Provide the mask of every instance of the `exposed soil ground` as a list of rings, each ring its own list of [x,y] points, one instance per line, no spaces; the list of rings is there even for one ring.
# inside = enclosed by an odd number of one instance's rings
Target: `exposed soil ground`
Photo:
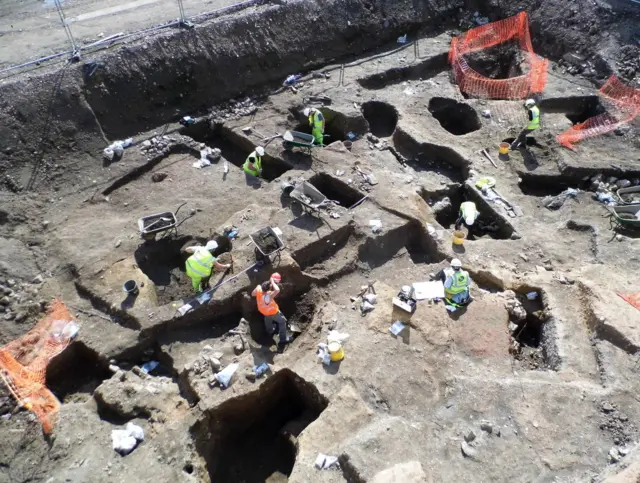
[[[540,10],[532,10],[534,41],[553,62],[548,85],[541,99],[542,127],[522,149],[498,157],[498,144],[514,138],[526,121],[521,101],[493,101],[466,98],[452,82],[446,60],[451,34],[432,26],[431,14],[467,28],[474,10],[424,9],[399,1],[397,5],[359,4],[317,18],[335,49],[303,61],[308,39],[291,34],[290,64],[252,49],[253,37],[229,45],[225,61],[201,58],[204,66],[219,65],[214,72],[187,60],[179,73],[152,48],[147,58],[133,47],[127,55],[140,56],[126,75],[107,59],[101,76],[80,86],[74,74],[60,81],[63,109],[40,146],[3,121],[15,118],[18,127],[41,106],[42,96],[17,107],[8,100],[22,85],[5,85],[0,131],[18,144],[3,149],[4,187],[0,220],[0,345],[21,336],[40,319],[52,297],[61,297],[82,326],[76,341],[48,367],[47,384],[62,403],[53,435],[45,438],[36,419],[0,388],[0,482],[106,481],[327,482],[605,481],[620,471],[637,478],[640,408],[637,383],[640,312],[617,295],[640,291],[638,232],[613,230],[605,209],[590,190],[596,175],[640,183],[638,125],[580,143],[574,152],[558,146],[555,135],[601,110],[594,84],[563,71],[560,62],[574,35],[564,16],[544,20],[557,26],[554,34],[539,25]],[[441,303],[420,301],[411,315],[391,304],[403,285],[426,280],[458,257],[471,275],[473,303],[451,315]],[[245,32],[258,18],[278,43],[284,9],[292,26],[302,26],[322,9],[313,2],[258,7],[222,20],[200,34]],[[281,274],[280,310],[299,331],[286,347],[267,335],[251,291],[275,271]],[[187,247],[212,239],[219,243],[214,255],[234,269],[211,275],[212,300],[196,300],[184,268]],[[275,137],[293,129],[309,131],[302,111],[308,104],[321,109],[327,120],[327,146],[306,152]],[[495,79],[517,74],[518,56],[507,46],[469,60]],[[143,427],[146,440],[125,458],[111,449],[111,431],[131,421]],[[481,215],[461,246],[451,244],[459,204],[467,199],[476,202]],[[333,329],[348,334],[344,360],[323,366],[315,351]],[[286,194],[283,186],[304,179],[335,204],[316,209]],[[264,178],[258,183],[244,175],[241,165],[256,145],[265,145]],[[164,228],[152,237],[140,238],[138,219],[169,212],[175,214],[176,227],[142,224],[146,229]],[[498,190],[519,212],[487,199],[475,185],[484,176],[493,176]],[[133,135],[134,141],[120,160],[102,161],[101,150],[112,141]],[[356,296],[371,282],[378,298],[374,311],[362,316]],[[424,33],[404,49],[384,43],[405,30]],[[239,364],[228,388],[221,388],[215,372],[233,363]],[[269,88],[298,69],[306,74],[294,88]],[[554,210],[544,205],[568,187],[581,190]],[[322,471],[313,465],[319,453],[339,457],[338,466]],[[608,23],[626,35],[627,21],[607,12]],[[194,167],[209,149],[220,154],[208,167]],[[151,360],[161,364],[148,376],[137,369]],[[570,25],[589,28],[592,10]],[[138,295],[122,291],[128,279],[138,283]],[[407,326],[397,337],[388,330],[399,319]],[[186,127],[174,121],[189,113],[197,119]],[[258,378],[253,370],[264,362],[270,369]],[[259,87],[261,95],[230,96]],[[378,25],[381,39],[363,34]],[[174,54],[179,57],[193,47],[181,44]],[[338,16],[354,20],[335,29]],[[347,67],[335,58],[351,55]],[[319,70],[302,69],[310,61]],[[179,312],[187,302],[194,310]]]

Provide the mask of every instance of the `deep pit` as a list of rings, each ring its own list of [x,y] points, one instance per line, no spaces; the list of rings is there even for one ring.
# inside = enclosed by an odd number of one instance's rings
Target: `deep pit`
[[[544,112],[555,113],[562,113],[574,124],[582,123],[590,118],[604,113],[606,110],[599,96],[577,96],[575,97],[565,97],[542,99],[539,104],[540,109]]]
[[[206,419],[196,427],[196,447],[206,461],[211,480],[222,483],[263,483],[267,481],[287,481],[295,463],[297,452],[297,439],[301,432],[320,415],[327,405],[327,400],[319,394],[315,387],[287,369],[282,369],[271,376],[255,391],[221,404],[207,415]]]
[[[376,137],[382,138],[391,136],[395,130],[398,120],[398,114],[396,109],[388,103],[376,101],[372,101],[362,104],[362,112],[369,125],[369,131]]]
[[[483,76],[492,79],[505,79],[520,76],[526,73],[526,64],[524,55],[517,40],[511,40],[488,48],[469,53],[464,56],[467,62],[471,68]]]
[[[428,110],[439,122],[442,127],[449,132],[457,136],[467,134],[476,131],[481,128],[481,123],[476,111],[470,106],[452,99],[438,97],[434,97],[429,101]]]
[[[108,368],[106,361],[100,359],[97,353],[80,342],[74,342],[56,358],[54,362],[47,367],[46,378],[46,385],[60,401],[65,403],[84,402],[88,400],[98,386],[112,375]]]
[[[526,319],[510,321],[518,327],[511,332],[512,344],[510,351],[512,355],[525,369],[534,370],[541,370],[554,369],[552,362],[549,358],[548,353],[553,351],[555,344],[550,335],[550,330],[544,325],[547,323],[548,317],[541,299],[541,295],[539,291],[532,289],[525,292],[517,292],[516,297],[526,312]],[[535,294],[535,298],[529,298],[526,294]]]

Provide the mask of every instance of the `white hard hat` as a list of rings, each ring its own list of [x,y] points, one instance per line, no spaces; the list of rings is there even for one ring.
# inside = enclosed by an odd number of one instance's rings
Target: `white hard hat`
[[[263,156],[265,153],[264,148],[260,146],[259,146],[255,148],[256,153],[260,156]]]
[[[462,266],[462,264],[460,260],[456,258],[453,258],[451,262],[451,267],[454,268],[461,268]]]
[[[476,218],[475,213],[470,215],[469,215],[464,218],[465,224],[468,226],[470,226],[474,224]]]
[[[218,244],[216,241],[212,240],[209,240],[205,246],[206,249],[210,251],[216,250],[218,248]]]
[[[527,99],[525,102],[525,106],[530,107],[535,105],[536,103],[537,102],[533,99]]]
[[[305,108],[303,112],[304,116],[309,116],[311,112],[311,109],[309,108]]]

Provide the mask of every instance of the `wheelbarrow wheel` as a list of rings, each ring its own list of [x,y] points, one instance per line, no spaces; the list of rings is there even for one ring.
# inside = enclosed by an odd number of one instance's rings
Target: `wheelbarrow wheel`
[[[284,141],[283,144],[284,149],[288,151],[291,151],[293,148],[293,144],[289,143],[291,142]]]

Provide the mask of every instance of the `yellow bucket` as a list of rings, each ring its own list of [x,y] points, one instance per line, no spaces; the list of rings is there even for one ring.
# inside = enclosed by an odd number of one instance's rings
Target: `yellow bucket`
[[[510,149],[510,144],[505,142],[501,142],[499,146],[499,154],[504,155],[504,154],[508,154]]]
[[[340,343],[335,341],[328,344],[328,348],[330,356],[331,361],[336,362],[340,361],[344,359],[344,351]]]
[[[461,231],[455,231],[453,232],[453,236],[452,243],[455,245],[463,245],[465,237],[466,237],[465,233]]]

